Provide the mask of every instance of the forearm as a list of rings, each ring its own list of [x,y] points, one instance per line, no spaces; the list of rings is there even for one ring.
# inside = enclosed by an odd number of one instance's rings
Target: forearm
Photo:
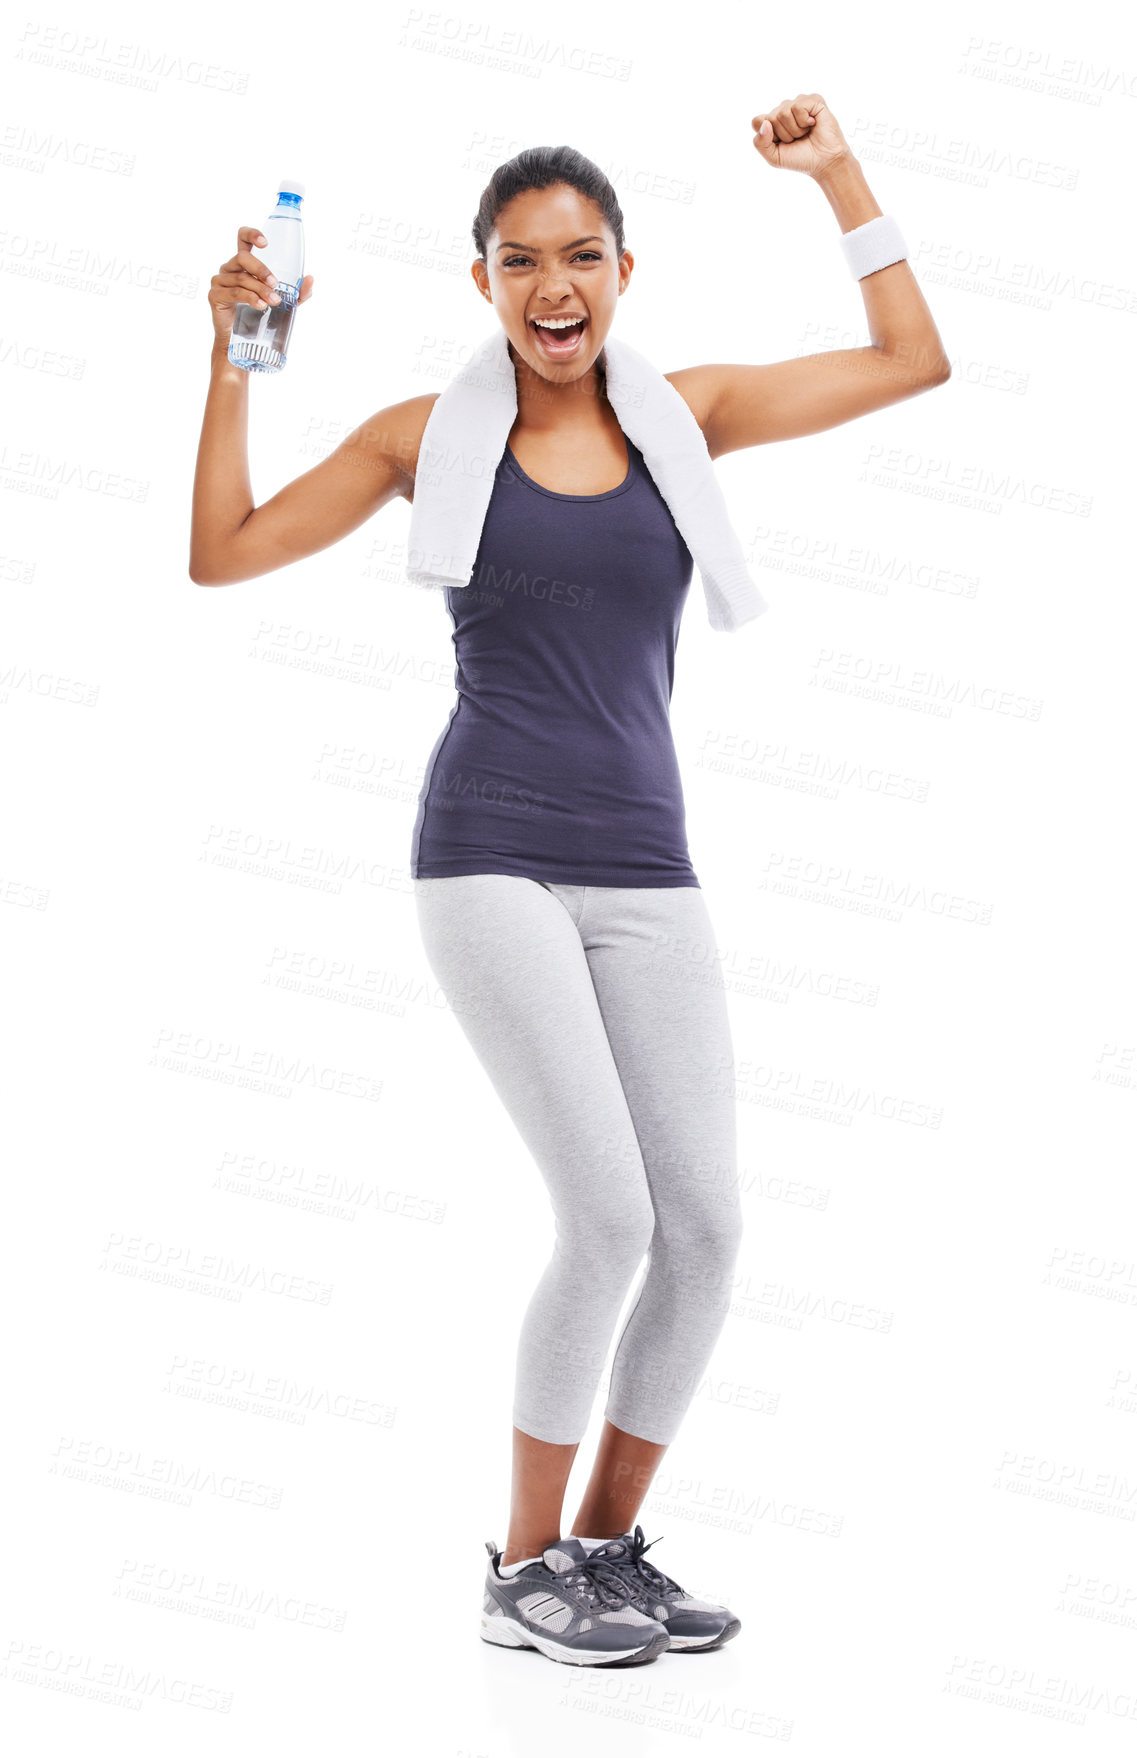
[[[945,350],[930,311],[908,262],[903,260],[863,277],[859,282],[872,343],[901,370],[911,373],[916,381],[936,377],[946,362]],[[816,177],[844,235],[883,213],[871,191],[859,161],[850,156]]]
[[[217,556],[254,509],[248,462],[248,429],[249,373],[229,362],[226,349],[215,343],[211,356],[209,388],[204,412],[193,486],[189,569],[191,577],[207,568],[211,556]]]

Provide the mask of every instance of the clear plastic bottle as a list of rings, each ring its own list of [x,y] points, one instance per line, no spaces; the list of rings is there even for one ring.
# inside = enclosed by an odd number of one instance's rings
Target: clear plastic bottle
[[[231,330],[228,358],[232,364],[249,371],[276,372],[285,366],[292,328],[304,274],[304,235],[301,209],[305,186],[295,179],[285,178],[279,181],[277,205],[262,227],[268,243],[253,252],[276,275],[279,303],[260,310],[244,302],[237,306]]]

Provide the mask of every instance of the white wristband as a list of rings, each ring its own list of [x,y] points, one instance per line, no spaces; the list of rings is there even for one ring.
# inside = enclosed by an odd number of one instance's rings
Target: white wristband
[[[841,236],[840,241],[853,278],[858,280],[900,260],[906,260],[908,254],[904,239],[896,220],[890,214],[883,214]]]

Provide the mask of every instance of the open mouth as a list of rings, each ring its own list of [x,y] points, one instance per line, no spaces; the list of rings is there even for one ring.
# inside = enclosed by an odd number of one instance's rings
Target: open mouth
[[[570,358],[581,347],[588,319],[581,319],[577,323],[563,328],[551,329],[531,321],[530,327],[536,336],[540,350],[550,358],[555,359]]]

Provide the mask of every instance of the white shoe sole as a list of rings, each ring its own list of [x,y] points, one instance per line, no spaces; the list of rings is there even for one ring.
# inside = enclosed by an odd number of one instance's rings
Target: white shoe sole
[[[637,1659],[649,1660],[665,1650],[666,1642],[659,1644],[657,1637],[643,1647],[636,1647],[623,1651],[589,1651],[568,1649],[527,1629],[504,1614],[489,1614],[482,1612],[480,1632],[482,1639],[493,1644],[512,1648],[533,1647],[553,1661],[575,1665],[605,1665]]]
[[[716,1648],[733,1638],[741,1629],[740,1619],[732,1618],[717,1635],[709,1638],[685,1638],[672,1635],[669,1642],[670,1650],[674,1652],[696,1652]]]

